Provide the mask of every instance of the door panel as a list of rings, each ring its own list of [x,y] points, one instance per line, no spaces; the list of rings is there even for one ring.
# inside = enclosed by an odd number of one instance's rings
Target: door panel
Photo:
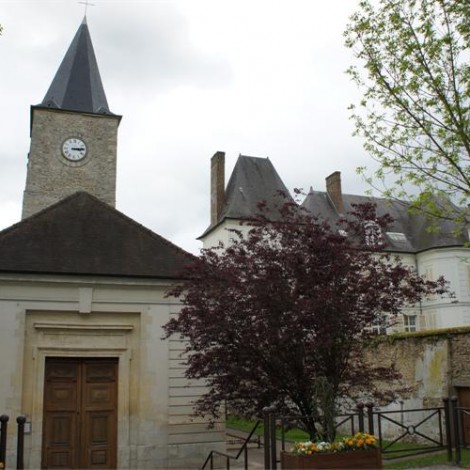
[[[116,424],[116,376],[117,368],[110,367],[108,363],[98,362],[84,364],[84,378],[82,407],[84,414],[84,442],[86,442],[82,459],[86,468],[112,468],[116,466],[115,458]]]
[[[84,456],[87,468],[111,468],[115,467],[113,460],[113,449],[110,443],[113,439],[113,418],[109,413],[89,412],[86,418],[86,427],[87,455]]]
[[[460,407],[468,408],[462,412],[462,420],[463,436],[465,444],[470,444],[470,387],[460,387],[457,389],[458,393],[458,402]]]
[[[43,468],[116,468],[117,419],[117,359],[53,359],[46,359],[44,403],[43,462]]]
[[[74,449],[74,444],[77,438],[76,433],[76,413],[70,413],[51,412],[46,423],[45,434],[49,439],[46,447],[47,461],[51,463],[50,468],[75,468]]]

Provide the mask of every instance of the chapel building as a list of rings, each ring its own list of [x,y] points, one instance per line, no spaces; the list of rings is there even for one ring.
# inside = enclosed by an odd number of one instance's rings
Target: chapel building
[[[211,449],[225,450],[225,436],[222,424],[209,429],[206,421],[192,417],[192,402],[205,391],[204,384],[187,382],[182,356],[184,346],[178,340],[162,341],[163,325],[179,312],[180,304],[165,294],[182,279],[184,267],[193,260],[193,256],[115,209],[116,192],[117,138],[120,116],[110,112],[87,25],[83,20],[42,102],[31,107],[31,140],[23,205],[23,220],[0,232],[0,376],[0,414],[10,415],[8,439],[7,468],[15,465],[15,418],[20,415],[26,417],[25,468],[195,468],[202,463]]]

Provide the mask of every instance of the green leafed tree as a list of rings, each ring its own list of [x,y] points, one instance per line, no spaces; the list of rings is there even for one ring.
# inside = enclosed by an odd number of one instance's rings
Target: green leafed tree
[[[356,134],[364,139],[366,149],[379,164],[372,173],[366,167],[358,168],[375,187],[379,186],[387,197],[410,200],[413,208],[435,217],[450,219],[458,223],[465,222],[470,215],[467,206],[470,200],[470,2],[466,0],[361,0],[357,11],[352,16],[345,32],[345,42],[359,62],[347,71],[362,91],[361,102],[351,106]]]

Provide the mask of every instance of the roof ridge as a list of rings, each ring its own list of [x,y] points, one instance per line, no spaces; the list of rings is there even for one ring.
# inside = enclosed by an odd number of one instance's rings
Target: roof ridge
[[[238,158],[244,158],[253,159],[262,160],[266,160],[270,161],[269,157],[261,157],[246,155],[240,153]]]
[[[387,201],[400,203],[404,205],[409,205],[410,201],[403,200],[395,198],[391,198],[369,195],[365,195],[349,193],[342,193],[342,196],[349,196],[363,198],[369,198],[378,200],[383,201]],[[311,186],[310,185],[310,190],[308,191],[307,196],[311,193],[323,194],[327,194],[327,191],[316,190]]]

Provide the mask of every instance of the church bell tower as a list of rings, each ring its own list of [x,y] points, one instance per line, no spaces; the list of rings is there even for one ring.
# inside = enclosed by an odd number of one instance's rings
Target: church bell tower
[[[85,18],[79,28],[41,104],[31,107],[31,143],[28,161],[26,185],[23,200],[23,219],[78,191],[85,191],[114,207],[116,198],[117,132],[121,117],[110,112],[99,72],[87,24]]]

